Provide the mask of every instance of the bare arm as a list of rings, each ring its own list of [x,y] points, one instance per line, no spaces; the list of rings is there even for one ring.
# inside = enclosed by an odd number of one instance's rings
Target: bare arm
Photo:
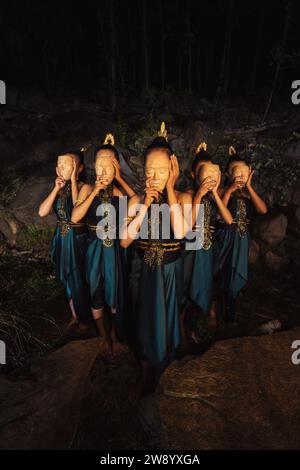
[[[179,203],[174,187],[177,179],[179,175],[179,168],[178,161],[175,155],[171,155],[170,162],[169,178],[166,186],[169,206],[170,206],[170,220],[173,231],[175,238],[180,239],[184,238],[187,232],[192,228],[186,219],[183,214],[183,204],[191,200],[189,196],[190,195],[182,196],[182,201],[187,201],[182,204]]]
[[[100,190],[105,188],[106,184],[102,181],[96,181],[94,187],[86,184],[81,189],[78,198],[78,202],[73,209],[72,214],[72,222],[77,223],[84,218],[95,197],[99,194]]]
[[[71,190],[73,206],[75,206],[79,196],[79,193],[78,182],[76,178],[76,164],[74,160],[73,161],[73,171],[71,177]]]
[[[267,212],[267,206],[264,201],[260,197],[253,188],[252,185],[252,177],[254,173],[254,170],[252,170],[246,185],[248,191],[252,202],[256,210],[259,214],[266,214]]]
[[[219,213],[223,219],[227,224],[232,224],[233,222],[233,218],[231,213],[228,209],[224,204],[219,194],[218,188],[221,180],[221,175],[220,175],[216,186],[213,188],[212,193],[213,197],[218,209]]]
[[[127,217],[125,221],[121,230],[121,236],[120,245],[124,248],[130,246],[137,237],[144,219],[150,206],[151,201],[144,200],[144,203],[141,203],[141,198],[135,194],[130,200],[128,204],[128,212]],[[136,210],[137,204],[141,204],[137,213]]]
[[[55,200],[55,199],[59,192],[61,188],[63,188],[65,184],[65,182],[62,177],[57,177],[55,181],[55,185],[51,192],[50,193],[41,204],[40,204],[38,213],[40,217],[45,217],[51,213],[53,204]]]
[[[136,195],[135,191],[131,188],[129,184],[124,180],[121,174],[120,164],[119,163],[115,157],[112,157],[112,161],[115,168],[115,178],[121,186],[127,196],[131,198],[132,197]]]

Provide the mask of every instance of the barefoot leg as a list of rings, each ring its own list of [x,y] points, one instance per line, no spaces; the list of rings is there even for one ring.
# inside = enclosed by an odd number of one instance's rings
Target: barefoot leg
[[[111,319],[111,339],[112,343],[113,351],[115,354],[119,354],[128,350],[127,346],[119,340],[117,333],[116,322],[116,313],[112,308]]]
[[[216,305],[216,301],[213,301],[211,308],[209,312],[208,319],[208,325],[209,327],[213,327],[217,325],[217,320]]]
[[[99,309],[92,309],[92,313],[99,335],[105,339],[106,348],[106,352],[110,355],[112,355],[113,351],[112,350],[112,344],[111,340],[110,335],[109,336],[105,327],[104,318],[104,307],[103,307]]]

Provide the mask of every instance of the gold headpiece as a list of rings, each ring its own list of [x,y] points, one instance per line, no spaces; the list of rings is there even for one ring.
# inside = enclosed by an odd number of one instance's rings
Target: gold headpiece
[[[113,134],[109,133],[108,134],[107,133],[104,141],[104,145],[109,144],[113,145],[115,144],[115,140]]]
[[[232,146],[230,146],[228,152],[230,156],[232,156],[236,154],[237,153],[234,147]]]
[[[158,136],[161,137],[166,138],[164,139],[168,140],[167,136],[167,132],[165,124],[165,122],[162,122],[160,127],[160,131],[158,132]]]
[[[196,153],[197,154],[202,150],[204,150],[206,153],[207,149],[207,145],[206,142],[202,142],[202,144],[201,142],[197,148]]]

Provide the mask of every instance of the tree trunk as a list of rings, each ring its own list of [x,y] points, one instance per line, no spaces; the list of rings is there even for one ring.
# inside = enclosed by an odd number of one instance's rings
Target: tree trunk
[[[226,17],[226,30],[221,65],[219,78],[219,82],[217,90],[217,102],[221,95],[225,94],[228,90],[229,74],[230,54],[231,46],[232,26],[232,22],[234,5],[234,0],[230,0],[227,10]]]
[[[264,19],[264,4],[262,4],[260,8],[259,17],[259,21],[257,33],[257,37],[254,56],[252,64],[251,78],[250,85],[250,92],[252,95],[255,91],[256,80],[257,74],[257,70],[260,57],[261,46],[262,42],[262,38]]]
[[[188,42],[188,91],[191,95],[192,93],[192,45],[192,41],[191,20],[191,5],[189,0],[187,8],[186,21],[187,34]]]
[[[114,0],[109,0],[109,14],[110,36],[110,84],[111,94],[110,92],[111,103],[111,107],[112,111],[115,111],[116,105],[116,68],[115,45],[115,29],[114,6]]]
[[[282,38],[281,43],[281,56],[283,58],[286,47],[290,25],[292,17],[293,4],[293,0],[289,0],[288,4],[286,5],[286,9],[284,25]],[[271,90],[265,111],[262,120],[262,124],[264,123],[268,115],[271,105],[272,101],[275,91],[281,67],[281,60],[279,56],[276,66]]]
[[[142,42],[143,48],[144,70],[144,91],[146,94],[149,90],[149,51],[148,38],[147,29],[146,8],[146,4],[145,0],[141,1],[142,24]]]
[[[161,0],[159,3],[159,7],[160,27],[161,31],[160,32],[160,38],[161,58],[161,91],[164,92],[165,90],[165,42],[164,21],[163,3]]]

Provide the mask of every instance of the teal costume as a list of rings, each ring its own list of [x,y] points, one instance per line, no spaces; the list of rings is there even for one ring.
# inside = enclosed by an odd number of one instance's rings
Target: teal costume
[[[90,311],[88,287],[85,281],[85,257],[87,234],[85,223],[80,223],[76,224],[71,222],[71,215],[73,207],[70,182],[68,182],[54,201],[53,208],[57,218],[57,226],[52,240],[51,255],[56,267],[56,276],[58,281],[62,283],[66,291],[69,301],[72,299],[76,314],[81,321],[85,322],[88,320]]]
[[[174,357],[176,349],[180,343],[180,309],[182,301],[183,285],[183,259],[181,255],[181,242],[175,239],[170,226],[170,237],[164,240],[161,227],[161,214],[157,213],[158,206],[153,208],[153,204],[148,211],[148,239],[140,239],[135,242],[135,249],[132,260],[130,281],[135,319],[137,339],[137,355],[140,360],[144,360],[153,366],[157,377]],[[154,213],[158,228],[156,239],[151,239],[149,225],[152,209]],[[164,202],[165,197],[160,199],[160,204]]]
[[[233,321],[235,313],[235,301],[240,291],[246,284],[248,280],[248,262],[250,235],[249,230],[249,224],[253,214],[253,206],[251,200],[244,197],[240,197],[232,196],[229,201],[228,207],[233,217],[233,224],[229,225],[224,223],[220,223],[217,228],[214,247],[215,269],[217,285],[217,292],[225,297],[226,310],[228,319]]]
[[[124,332],[124,278],[125,256],[124,251],[120,246],[118,236],[118,227],[113,225],[114,222],[112,218],[110,223],[102,226],[97,224],[104,218],[109,216],[110,205],[114,207],[116,212],[116,224],[118,220],[119,197],[113,196],[113,187],[111,184],[107,189],[100,191],[99,195],[95,197],[87,213],[87,224],[88,232],[86,262],[86,278],[90,288],[91,304],[93,309],[99,309],[105,306],[105,305],[115,310],[118,330],[118,334],[122,337]],[[102,206],[102,215],[97,215],[96,212],[99,206]],[[115,235],[109,238],[109,230],[115,229]],[[96,236],[98,231],[100,237]]]
[[[195,226],[194,230],[196,235],[200,233],[203,238],[203,245],[200,249],[192,251],[193,261],[191,269],[191,275],[189,289],[189,298],[200,308],[205,312],[209,311],[211,307],[213,294],[213,242],[217,212],[216,206],[210,194],[203,196],[202,203],[204,206],[204,227],[199,227]]]

